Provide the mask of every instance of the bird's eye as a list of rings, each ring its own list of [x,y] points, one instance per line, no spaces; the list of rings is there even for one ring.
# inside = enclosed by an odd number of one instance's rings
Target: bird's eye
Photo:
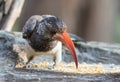
[[[27,34],[24,33],[23,36],[23,38],[27,38]]]
[[[53,35],[57,33],[54,31],[50,33]]]

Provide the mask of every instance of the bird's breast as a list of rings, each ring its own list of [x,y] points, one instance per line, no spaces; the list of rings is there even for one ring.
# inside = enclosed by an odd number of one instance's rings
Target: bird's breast
[[[31,47],[37,52],[46,52],[53,49],[57,44],[57,41],[51,41],[47,40],[35,39],[31,39],[29,44],[30,44]]]
[[[60,51],[58,50],[62,49],[62,43],[58,41],[57,40],[56,46],[52,49],[48,51],[42,52],[44,51],[35,51],[28,43],[26,50],[26,51],[28,54],[29,55],[37,56],[42,55],[55,55],[57,51]]]

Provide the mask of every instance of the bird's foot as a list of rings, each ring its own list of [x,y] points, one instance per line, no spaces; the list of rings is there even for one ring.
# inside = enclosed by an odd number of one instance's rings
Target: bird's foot
[[[50,70],[53,70],[54,68],[54,66],[48,66],[46,67]]]
[[[52,66],[47,66],[48,69],[52,70],[56,68],[58,66],[55,64]]]
[[[55,68],[52,66],[47,66],[47,69],[52,70]]]
[[[25,65],[24,68],[28,69],[33,68],[32,65],[32,63],[29,63]]]

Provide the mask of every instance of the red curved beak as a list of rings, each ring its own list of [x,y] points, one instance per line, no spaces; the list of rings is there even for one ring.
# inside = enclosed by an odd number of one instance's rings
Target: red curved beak
[[[62,32],[64,33],[55,33],[57,34],[52,37],[57,40],[62,42],[69,50],[71,53],[75,63],[77,69],[78,67],[78,60],[76,54],[74,45],[71,39],[66,31]]]

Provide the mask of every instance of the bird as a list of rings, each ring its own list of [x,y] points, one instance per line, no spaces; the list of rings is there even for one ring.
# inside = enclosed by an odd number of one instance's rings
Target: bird
[[[64,44],[70,52],[72,56],[75,63],[76,68],[78,68],[78,61],[77,56],[75,50],[74,44],[71,39],[67,31],[67,27],[65,23],[64,24],[63,20],[53,15],[34,15],[32,16],[28,19],[23,27],[22,32],[22,37],[26,40],[28,44],[26,48],[26,51],[28,55],[27,54],[27,58],[28,60],[26,62],[27,64],[35,58],[35,56],[46,55],[51,55],[53,56],[53,60],[54,62],[53,68],[57,66],[62,60],[62,44]]]

